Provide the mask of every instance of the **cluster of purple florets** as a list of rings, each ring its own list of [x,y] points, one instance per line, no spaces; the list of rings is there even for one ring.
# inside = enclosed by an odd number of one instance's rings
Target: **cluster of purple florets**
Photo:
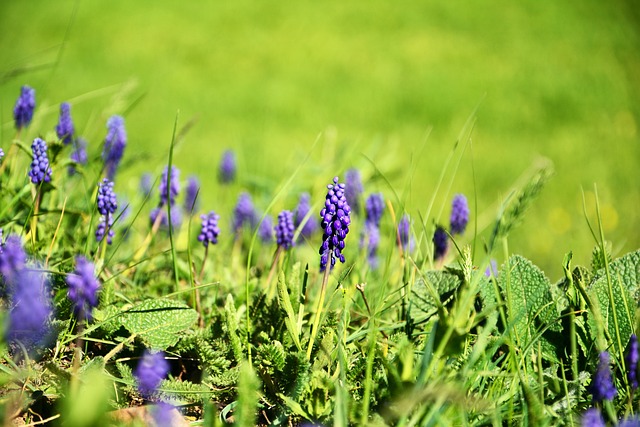
[[[235,180],[237,171],[237,166],[236,159],[234,151],[230,150],[226,150],[223,154],[220,165],[218,174],[219,182],[225,184],[231,183]]]
[[[114,115],[108,120],[107,125],[108,130],[104,145],[102,156],[105,166],[107,178],[112,181],[113,181],[120,162],[123,156],[127,141],[127,136],[124,124],[124,119],[120,116]]]
[[[45,141],[39,138],[35,138],[32,144],[32,150],[33,158],[30,169],[29,174],[32,183],[37,184],[45,182],[50,182],[52,172],[47,153],[47,145]]]
[[[325,205],[320,214],[323,233],[323,241],[319,253],[321,257],[320,264],[320,268],[323,272],[329,264],[332,268],[335,264],[337,259],[344,264],[345,258],[341,251],[345,248],[345,238],[349,231],[351,209],[345,197],[345,184],[338,182],[339,178],[335,177],[332,184],[327,185],[328,190],[325,201]]]
[[[218,224],[219,219],[219,215],[212,211],[207,214],[201,215],[202,223],[201,232],[198,237],[198,240],[206,247],[210,244],[217,244],[220,231]]]
[[[97,197],[97,207],[99,212],[103,215],[107,215],[114,214],[117,209],[117,199],[115,194],[113,190],[114,183],[110,181],[105,177],[99,186]]]
[[[373,193],[366,199],[365,206],[365,235],[367,243],[367,259],[370,266],[374,269],[378,267],[378,260],[377,253],[380,241],[380,223],[384,208],[384,199],[382,193]]]
[[[244,192],[239,195],[238,200],[233,212],[233,221],[232,228],[236,233],[246,225],[252,228],[256,226],[258,219],[251,197],[248,193]]]
[[[278,222],[275,227],[275,232],[277,245],[284,248],[284,249],[288,249],[294,245],[293,237],[295,229],[293,219],[293,212],[286,210],[281,212],[278,216]]]
[[[19,130],[28,126],[32,120],[35,107],[35,90],[27,85],[22,86],[20,95],[17,100],[13,110],[14,116],[15,127]]]
[[[71,144],[75,130],[70,111],[70,103],[65,102],[60,105],[60,112],[59,121],[56,127],[56,134],[61,141],[65,144]]]
[[[66,280],[69,287],[68,294],[69,299],[73,302],[75,311],[79,318],[90,320],[92,316],[90,311],[98,305],[97,293],[100,287],[100,284],[94,273],[95,265],[83,256],[76,256],[76,269],[74,273],[69,275]]]
[[[311,209],[310,201],[311,197],[310,194],[305,192],[300,195],[299,202],[296,209],[294,217],[294,226],[299,227]],[[314,216],[313,218],[309,218],[302,226],[300,233],[300,237],[308,238],[316,231],[318,226]]]

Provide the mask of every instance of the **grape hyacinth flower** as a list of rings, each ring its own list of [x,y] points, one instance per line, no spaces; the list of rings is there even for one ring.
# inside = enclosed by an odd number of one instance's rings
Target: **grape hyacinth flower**
[[[354,212],[359,212],[360,208],[360,198],[363,192],[363,187],[360,173],[357,169],[353,168],[346,171],[345,178],[346,183],[345,186],[345,194],[346,200],[350,207]]]
[[[29,176],[33,184],[39,184],[43,182],[50,182],[52,171],[49,164],[49,160],[47,154],[47,145],[45,141],[39,138],[35,138],[31,146],[33,155],[33,159],[30,167]]]
[[[157,352],[153,352],[146,350],[138,364],[134,374],[138,384],[138,389],[143,396],[148,399],[157,391],[161,383],[166,377],[169,371],[169,365],[162,351]]]
[[[81,319],[91,320],[92,316],[90,311],[98,305],[97,293],[100,287],[100,283],[94,274],[95,268],[94,264],[88,260],[83,256],[76,256],[76,269],[74,273],[69,275],[66,280],[69,287],[68,292],[68,297],[74,304],[74,308],[77,315]]]
[[[365,204],[365,209],[366,217],[365,221],[379,227],[380,222],[384,209],[384,199],[382,193],[373,193],[366,199]]]
[[[156,403],[150,412],[156,427],[171,427],[178,424],[173,418],[174,413],[176,413],[174,406],[169,403],[162,401]]]
[[[66,102],[62,102],[60,106],[60,112],[59,121],[55,128],[56,134],[61,141],[66,145],[71,144],[75,130],[70,111],[70,104]]]
[[[433,238],[434,250],[434,259],[437,261],[443,259],[448,249],[448,236],[444,228],[438,225],[435,230]]]
[[[206,248],[210,243],[217,244],[220,231],[218,224],[219,216],[215,211],[211,211],[207,214],[201,214],[202,223],[201,232],[198,237],[198,241],[202,242]]]
[[[0,163],[2,162],[2,158],[3,159],[5,154],[2,148],[0,148]]]
[[[85,165],[88,163],[88,157],[86,149],[88,143],[82,138],[78,138],[73,141],[74,150],[70,155],[70,160],[76,164]],[[75,165],[70,165],[68,169],[69,176],[75,174],[76,170]]]
[[[372,222],[365,222],[365,233],[367,237],[367,261],[372,269],[377,269],[379,262],[377,254],[378,249],[380,241],[380,232],[379,228]]]
[[[293,221],[293,212],[286,210],[281,212],[278,216],[278,222],[274,229],[275,232],[277,245],[284,248],[285,250],[290,248],[294,245],[293,238],[294,233],[295,229]]]
[[[295,227],[299,227],[303,220],[307,215],[311,209],[310,201],[310,197],[309,193],[301,193],[298,205],[296,209],[294,217],[294,221]],[[308,238],[316,231],[317,227],[317,222],[309,218],[304,225],[303,225],[299,236],[302,237]]]
[[[17,276],[20,271],[24,269],[27,258],[26,254],[19,236],[14,234],[10,234],[1,246],[0,255],[0,274],[4,279],[5,284],[12,286],[16,283]]]
[[[97,197],[97,207],[99,212],[103,215],[111,215],[115,213],[117,208],[117,199],[115,194],[113,190],[114,183],[104,177],[103,182],[99,183],[99,187]]]
[[[320,214],[322,220],[323,236],[323,242],[318,253],[321,255],[320,266],[321,271],[324,271],[329,264],[332,269],[338,259],[344,264],[345,258],[342,252],[345,246],[345,238],[349,231],[351,209],[347,201],[345,194],[345,184],[338,182],[339,178],[335,177],[332,184],[327,185],[328,190],[325,201],[325,205]]]
[[[602,351],[599,355],[599,362],[596,373],[593,376],[591,385],[589,386],[589,390],[592,394],[594,404],[607,400],[611,400],[616,396],[617,391],[613,383],[611,369],[609,365],[610,359],[608,352]]]
[[[404,214],[401,218],[397,228],[398,236],[400,244],[404,251],[409,253],[413,252],[415,246],[415,242],[413,237],[411,234],[411,228],[409,215]]]
[[[157,207],[152,210],[150,214],[150,220],[151,224],[155,224],[159,220],[159,226],[161,229],[168,230],[169,228],[169,221],[166,207]],[[171,225],[172,229],[176,229],[180,227],[182,223],[183,215],[182,208],[178,205],[170,207]]]
[[[124,120],[121,116],[115,115],[110,117],[107,123],[108,130],[103,150],[102,156],[105,166],[107,177],[109,180],[113,181],[119,164],[123,156],[127,141],[127,136],[124,124]]]
[[[197,177],[191,175],[188,179],[185,194],[184,207],[184,211],[191,215],[199,209],[198,203],[199,201],[197,198],[200,188],[200,183]]]
[[[637,374],[639,357],[639,348],[637,336],[635,334],[631,334],[630,340],[627,354],[625,358],[626,365],[627,369],[627,376],[629,383],[630,387],[634,390],[638,388],[638,378]]]
[[[218,177],[219,178],[219,182],[225,184],[233,182],[235,180],[237,169],[235,154],[232,150],[227,150],[223,153],[220,165]]]
[[[45,344],[48,334],[47,323],[52,313],[52,309],[47,278],[42,272],[28,269],[23,269],[17,273],[17,282],[21,285],[13,287],[11,294],[11,310],[9,316],[9,325],[7,331],[8,341],[20,344],[30,350]]]
[[[173,207],[180,190],[179,176],[180,172],[178,168],[174,166],[171,166],[171,175],[168,174],[168,167],[165,167],[163,171],[161,180],[158,188],[160,195],[160,206],[164,206],[168,203]]]
[[[16,102],[13,112],[16,130],[20,130],[26,127],[31,123],[35,107],[35,90],[27,85],[22,86],[20,95]]]
[[[259,226],[258,235],[260,239],[263,243],[270,243],[273,239],[274,230],[273,229],[273,221],[272,216],[266,215],[262,221]]]
[[[598,408],[591,408],[583,413],[581,420],[581,427],[605,427],[606,425],[601,413]]]
[[[450,231],[452,235],[461,234],[465,231],[467,225],[469,220],[469,209],[466,197],[461,194],[457,194],[454,198],[452,202],[452,208],[450,220]]]
[[[101,242],[104,237],[107,230],[107,221],[105,216],[100,216],[98,225],[97,226],[95,234],[97,242]],[[107,239],[106,241],[108,245],[112,244],[112,239],[114,235],[113,224],[113,219],[110,215],[108,218],[108,231]]]
[[[147,196],[151,193],[152,189],[152,177],[151,173],[143,173],[140,179],[140,189],[142,193],[142,195],[146,197]]]
[[[247,192],[242,192],[239,197],[233,213],[234,214],[232,228],[237,233],[246,223],[251,227],[255,226],[257,222],[257,216],[254,209],[251,197]]]

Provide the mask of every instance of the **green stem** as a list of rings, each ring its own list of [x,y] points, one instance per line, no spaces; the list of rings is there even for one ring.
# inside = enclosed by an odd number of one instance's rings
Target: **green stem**
[[[307,351],[307,360],[310,360],[311,354],[316,336],[318,331],[319,323],[322,310],[324,303],[325,296],[326,292],[326,287],[328,280],[330,271],[330,267],[328,264],[325,269],[321,289],[320,296],[318,304],[312,325],[310,339]]]

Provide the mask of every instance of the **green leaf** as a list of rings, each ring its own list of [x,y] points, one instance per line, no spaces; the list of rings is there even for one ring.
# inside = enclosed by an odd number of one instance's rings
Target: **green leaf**
[[[119,319],[121,324],[131,333],[140,336],[147,346],[154,349],[163,350],[176,344],[179,339],[179,334],[192,326],[198,318],[198,313],[182,302],[166,299],[150,299],[142,302],[131,309],[123,313]]]
[[[280,272],[277,285],[278,295],[278,301],[281,308],[286,313],[285,321],[286,327],[292,338],[294,343],[300,352],[302,348],[300,341],[300,332],[297,327],[297,320],[294,314],[293,309],[285,280],[284,272]]]
[[[452,294],[461,284],[460,278],[456,275],[447,272],[439,271],[427,271],[421,278],[417,279],[412,289],[410,304],[411,317],[417,319],[431,316],[437,312],[438,307],[444,305],[452,298]]]
[[[554,331],[559,331],[563,328],[558,321],[559,315],[550,290],[551,284],[542,271],[528,260],[518,255],[513,255],[501,270],[497,281],[504,296],[508,312],[508,320],[520,344],[524,346],[528,344],[538,335],[542,325],[547,326]]]

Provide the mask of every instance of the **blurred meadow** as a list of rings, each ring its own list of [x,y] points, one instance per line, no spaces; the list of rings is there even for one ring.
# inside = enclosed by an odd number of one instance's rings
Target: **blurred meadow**
[[[436,222],[447,223],[452,194],[466,193],[480,233],[487,236],[500,205],[519,178],[544,157],[553,162],[556,174],[509,240],[509,251],[526,255],[554,280],[560,276],[562,255],[572,249],[577,263],[587,264],[595,243],[583,215],[583,190],[590,219],[595,221],[594,182],[598,191],[605,234],[616,256],[640,247],[640,24],[639,13],[633,1],[535,2],[382,1],[268,2],[239,0],[232,2],[154,2],[6,1],[0,2],[0,146],[6,149],[14,136],[12,109],[23,83],[36,88],[37,105],[32,129],[55,128],[59,102],[70,101],[78,133],[89,141],[90,155],[99,157],[106,132],[105,122],[111,114],[124,114],[129,138],[118,191],[137,192],[140,173],[150,171],[157,175],[167,159],[173,125],[178,111],[178,128],[187,127],[175,153],[174,163],[182,169],[182,177],[197,173],[203,183],[202,204],[231,206],[237,194],[220,194],[215,174],[222,151],[231,147],[238,153],[241,180],[237,187],[263,191],[262,205],[266,207],[271,189],[287,180],[299,168],[286,207],[292,209],[300,190],[311,190],[319,205],[325,183],[350,167],[362,169],[366,193],[383,190],[392,201],[390,190],[377,168],[392,185],[414,219],[425,213],[445,161],[459,136],[466,147],[454,175],[448,174],[436,197]],[[36,136],[31,129],[23,139],[28,141]]]

